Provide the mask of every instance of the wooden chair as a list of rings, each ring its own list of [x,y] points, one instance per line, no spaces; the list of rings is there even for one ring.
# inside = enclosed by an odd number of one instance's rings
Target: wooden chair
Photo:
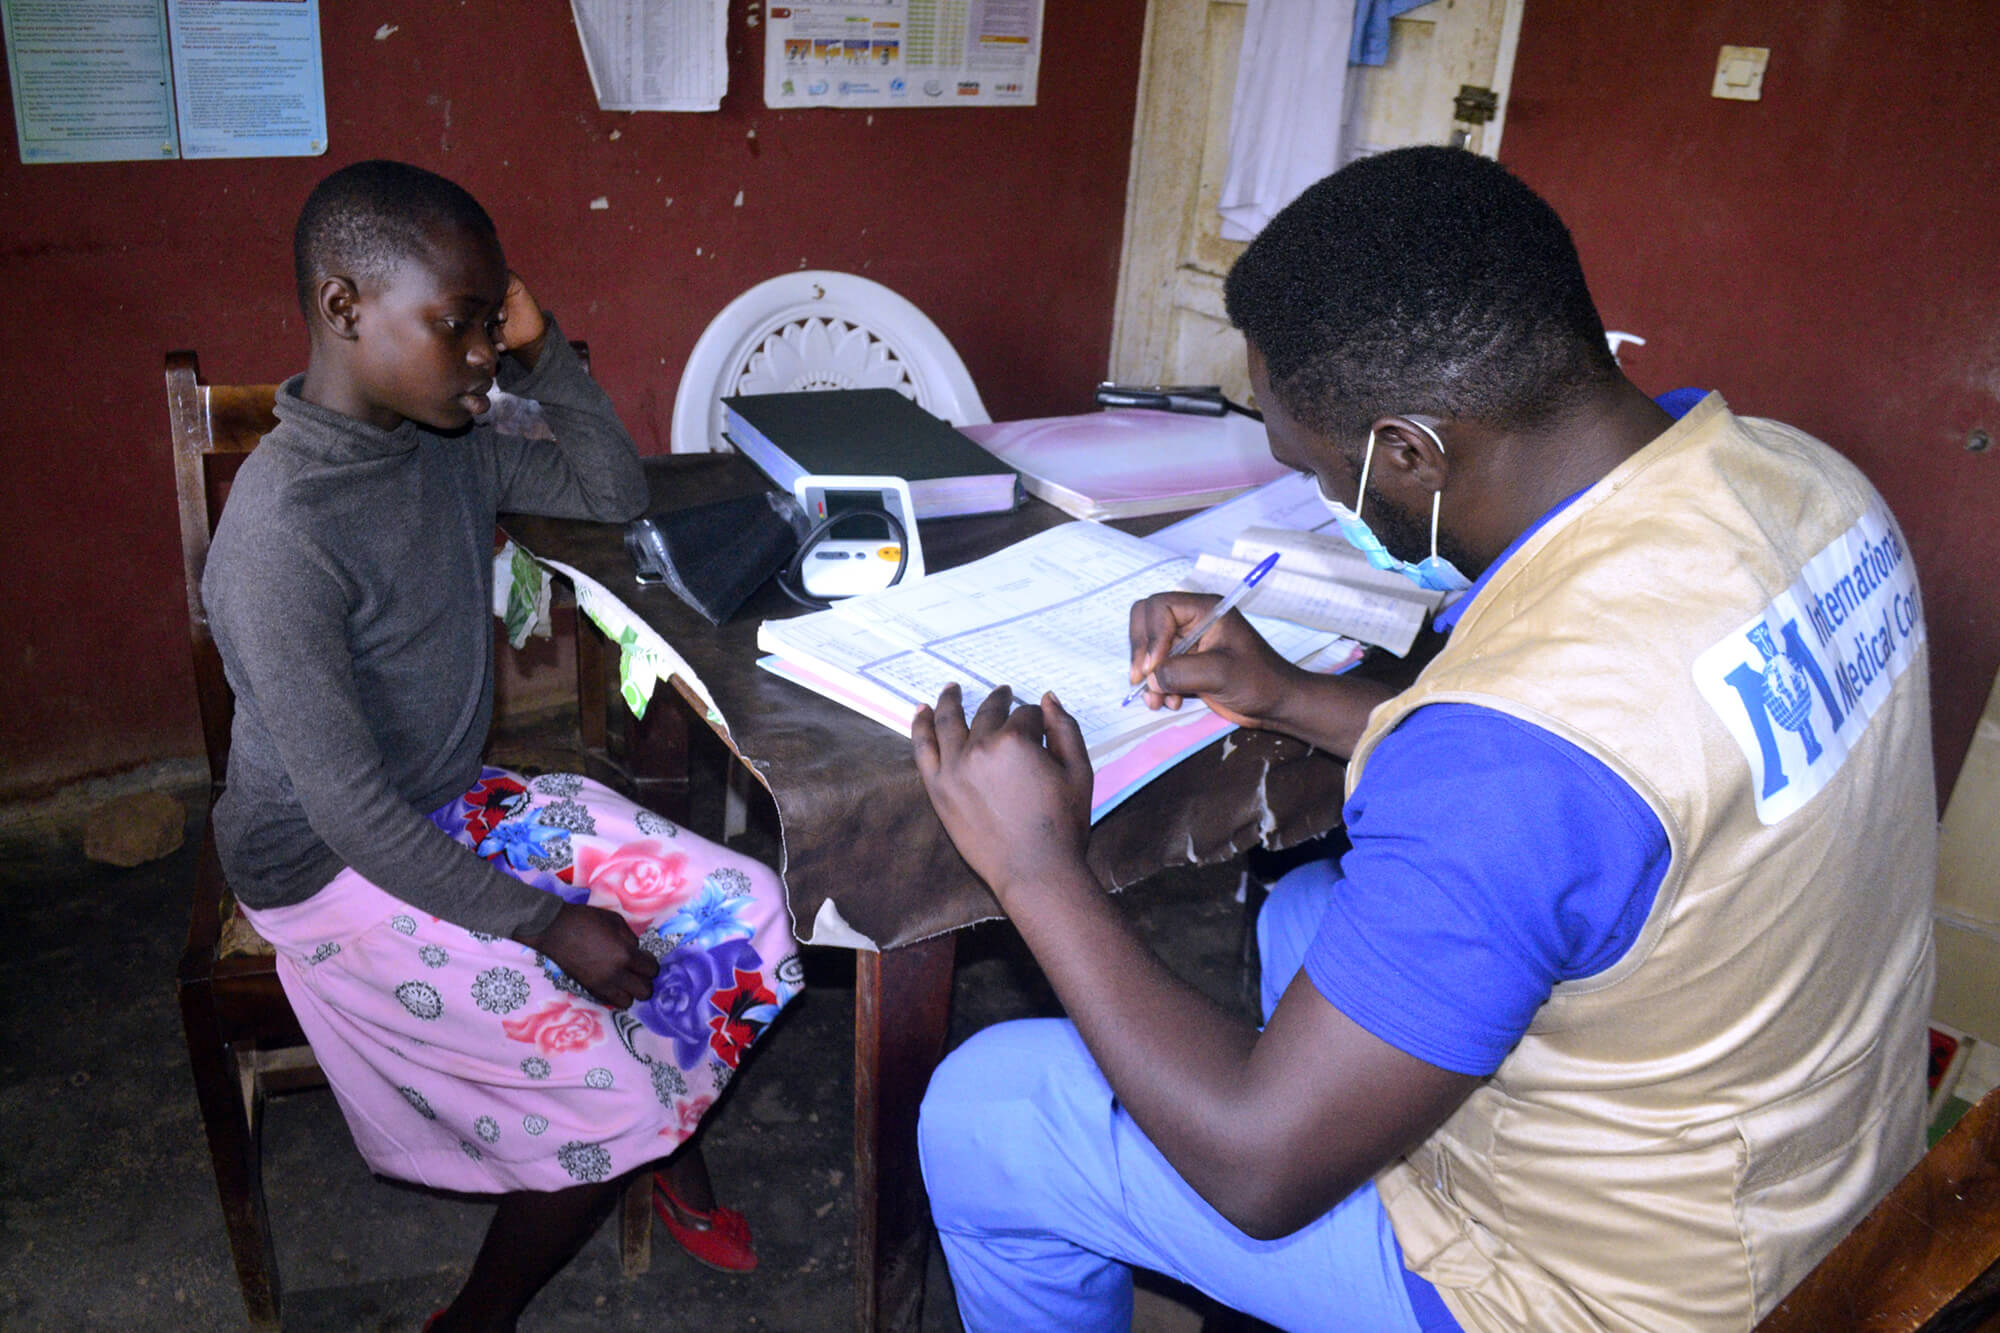
[[[1993,1333],[2000,1328],[2000,1091],[1994,1091],[1967,1113],[1757,1327],[1757,1333],[1827,1333],[1832,1330],[1864,1330],[1871,1333]]]
[[[273,951],[237,912],[218,859],[211,828],[205,825],[195,873],[189,934],[178,972],[178,989],[189,1055],[232,1252],[250,1324],[262,1330],[280,1327],[281,1289],[261,1176],[260,1115],[265,1095],[325,1083],[276,975]],[[226,779],[233,701],[202,601],[201,581],[213,529],[237,470],[265,433],[275,426],[273,385],[231,386],[203,384],[193,352],[173,352],[166,357],[165,376],[195,679],[210,776],[210,810]],[[649,1267],[651,1174],[641,1172],[626,1191],[621,1210],[621,1261],[628,1278]],[[575,344],[587,367],[587,349]]]
[[[2000,1089],[1987,1094],[1756,1327],[1755,1333],[2000,1333]],[[1209,1309],[1201,1325],[1202,1333],[1269,1333],[1268,1326],[1234,1311]]]

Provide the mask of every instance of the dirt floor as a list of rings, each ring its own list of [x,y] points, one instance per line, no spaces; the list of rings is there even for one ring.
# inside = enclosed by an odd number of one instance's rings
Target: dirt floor
[[[0,1329],[240,1329],[244,1321],[187,1064],[172,979],[185,932],[195,821],[187,847],[151,865],[124,871],[85,862],[73,837],[52,836],[0,849],[0,894],[9,927],[0,938],[0,985],[9,1016],[0,1045]],[[806,994],[771,1032],[711,1121],[704,1144],[723,1200],[747,1213],[763,1261],[755,1274],[731,1277],[697,1265],[656,1228],[651,1271],[630,1281],[621,1277],[613,1227],[607,1226],[531,1308],[524,1330],[707,1328],[805,1333],[852,1329],[851,1085],[852,955],[812,949]],[[372,1178],[354,1151],[331,1095],[321,1088],[273,1099],[264,1123],[265,1174],[285,1292],[285,1327],[298,1330],[413,1330],[456,1289],[490,1210]],[[1243,1004],[1242,918],[1234,867],[1172,872],[1124,896],[1140,928],[1172,967],[1225,1003]],[[1010,928],[994,924],[961,933],[952,1040],[1006,1017],[1057,1012],[1051,994]],[[1154,1281],[1144,1288],[1136,1328],[1162,1333],[1224,1324],[1193,1295]],[[934,1246],[922,1330],[958,1330],[947,1275]],[[532,743],[515,761],[560,767]]]

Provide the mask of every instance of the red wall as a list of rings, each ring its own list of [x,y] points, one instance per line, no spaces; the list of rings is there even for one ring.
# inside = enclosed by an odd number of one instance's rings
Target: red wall
[[[161,372],[168,348],[195,347],[207,377],[226,382],[272,381],[303,367],[306,346],[291,292],[289,234],[300,201],[323,173],[360,157],[400,157],[459,179],[494,213],[510,260],[574,336],[591,340],[595,367],[646,453],[666,451],[680,368],[706,321],[739,291],[775,273],[805,267],[863,272],[911,298],[952,338],[996,418],[1083,409],[1108,355],[1144,0],[1050,5],[1037,108],[772,112],[763,107],[760,6],[731,3],[731,86],[720,114],[616,114],[597,111],[566,4],[440,5],[342,0],[321,6],[331,151],[325,158],[22,167],[11,128],[0,132],[0,432],[4,432],[9,520],[0,637],[0,797],[164,757],[198,754]]]
[[[1991,0],[1773,5],[1761,0],[1528,0],[1500,157],[1555,204],[1574,230],[1605,324],[1649,339],[1622,356],[1628,374],[1652,392],[1689,384],[1721,389],[1738,411],[1781,419],[1817,434],[1858,462],[1888,498],[1919,561],[1931,636],[1936,749],[1942,796],[1957,772],[2000,659],[2000,451],[1967,452],[1973,430],[2000,438],[2000,120],[1992,92],[2000,35]],[[1709,96],[1719,46],[1771,48],[1761,102],[1723,101]]]

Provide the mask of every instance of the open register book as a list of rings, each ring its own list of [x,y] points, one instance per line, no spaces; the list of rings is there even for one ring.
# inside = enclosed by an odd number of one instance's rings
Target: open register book
[[[1122,704],[1129,689],[1129,607],[1147,595],[1183,586],[1195,566],[1192,552],[1089,522],[1072,522],[1038,534],[990,557],[793,619],[764,621],[759,630],[760,666],[907,734],[915,714],[953,680],[962,685],[967,717],[994,688],[1006,683],[1025,704],[1052,690],[1081,727],[1096,771],[1091,814],[1095,821],[1167,767],[1203,748],[1234,726],[1192,699],[1176,712]],[[1286,658],[1322,670],[1341,670],[1360,655],[1355,643],[1332,633],[1252,616],[1260,633]]]

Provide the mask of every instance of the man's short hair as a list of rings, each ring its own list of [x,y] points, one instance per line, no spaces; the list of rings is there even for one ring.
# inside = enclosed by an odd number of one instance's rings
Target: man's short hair
[[[331,173],[314,188],[303,207],[294,232],[295,275],[301,305],[310,320],[317,284],[330,275],[370,281],[384,280],[403,259],[424,252],[438,232],[455,227],[490,237],[498,235],[491,218],[471,194],[452,181],[422,168],[387,159],[358,162]]]
[[[1498,164],[1463,150],[1420,146],[1364,158],[1311,186],[1267,225],[1235,264],[1224,287],[1228,316],[1264,358],[1269,386],[1290,414],[1326,438],[1353,445],[1383,415],[1417,412],[1516,427],[1547,420],[1617,373],[1571,237],[1551,207]]]

